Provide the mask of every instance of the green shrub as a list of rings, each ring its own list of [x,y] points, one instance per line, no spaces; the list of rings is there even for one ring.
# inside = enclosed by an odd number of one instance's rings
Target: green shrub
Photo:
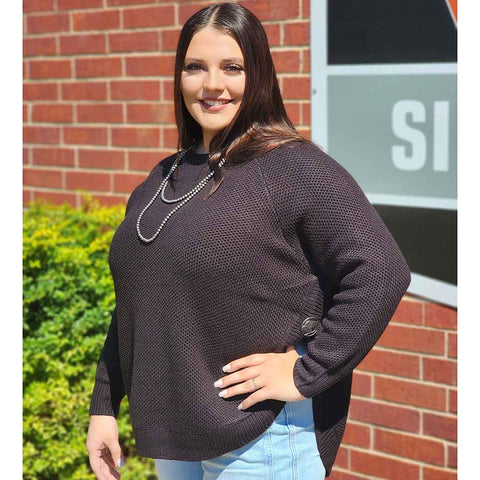
[[[85,444],[89,420],[88,412],[97,362],[106,336],[115,301],[114,289],[108,263],[108,250],[114,231],[124,217],[124,206],[105,208],[86,195],[84,206],[79,210],[67,205],[53,206],[44,202],[30,203],[24,213],[23,266],[23,430],[24,478],[28,480],[94,480],[95,476],[90,468]],[[122,480],[152,480],[157,478],[153,460],[136,456],[128,408],[128,398],[124,397],[118,419],[120,442],[126,462],[121,470]]]

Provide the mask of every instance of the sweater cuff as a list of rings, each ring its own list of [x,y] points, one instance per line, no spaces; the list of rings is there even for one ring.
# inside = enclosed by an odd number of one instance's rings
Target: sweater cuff
[[[297,359],[294,365],[293,376],[294,384],[302,395],[307,398],[310,398],[318,394],[325,389],[322,385],[323,384],[322,379],[324,379],[324,375],[327,370],[314,361],[307,353],[305,353]]]
[[[108,415],[117,418],[119,411],[121,399],[115,400],[116,396],[111,390],[110,384],[97,380],[95,383],[90,403],[89,415]]]

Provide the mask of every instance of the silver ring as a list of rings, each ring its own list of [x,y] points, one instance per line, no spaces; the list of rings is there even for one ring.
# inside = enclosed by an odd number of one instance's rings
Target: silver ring
[[[256,385],[255,378],[252,378],[252,381],[255,389],[256,391],[259,387]]]

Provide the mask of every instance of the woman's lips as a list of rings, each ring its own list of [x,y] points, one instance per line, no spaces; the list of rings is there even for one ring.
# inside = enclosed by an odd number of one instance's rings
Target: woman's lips
[[[222,110],[228,105],[234,101],[232,100],[231,100],[227,102],[222,105],[209,105],[205,102],[201,100],[199,101],[203,109],[213,112],[217,111]]]

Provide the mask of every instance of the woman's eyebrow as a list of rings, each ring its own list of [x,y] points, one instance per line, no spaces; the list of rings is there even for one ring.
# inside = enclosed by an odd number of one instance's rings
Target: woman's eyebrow
[[[223,59],[222,62],[228,62],[232,61],[240,63],[244,62],[243,61],[242,59],[237,57],[235,57],[231,58]],[[191,61],[204,62],[204,60],[196,58],[187,57],[186,56],[185,61]]]

